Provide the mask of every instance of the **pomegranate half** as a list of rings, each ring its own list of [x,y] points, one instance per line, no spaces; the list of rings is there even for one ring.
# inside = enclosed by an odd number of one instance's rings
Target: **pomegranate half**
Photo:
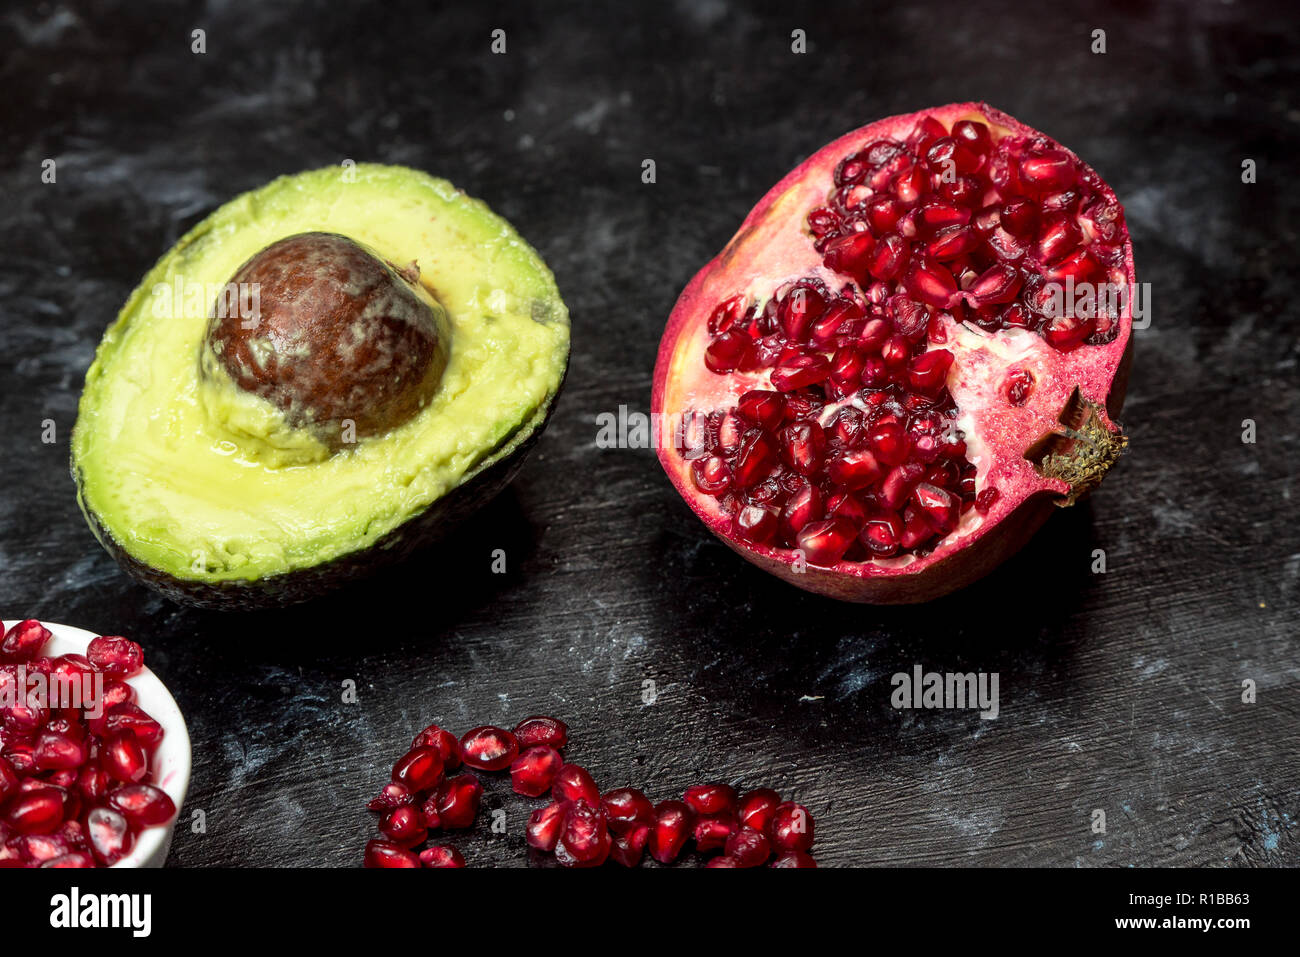
[[[833,141],[791,172],[760,201],[725,248],[686,286],[669,318],[657,358],[652,397],[658,456],[678,491],[713,532],[753,563],[806,590],[850,601],[890,603],[926,601],[975,581],[1019,549],[1057,506],[1072,504],[1098,484],[1127,444],[1114,420],[1122,402],[1130,358],[1135,272],[1123,211],[1113,192],[1089,166],[1053,140],[985,104],[964,102],[881,120]]]

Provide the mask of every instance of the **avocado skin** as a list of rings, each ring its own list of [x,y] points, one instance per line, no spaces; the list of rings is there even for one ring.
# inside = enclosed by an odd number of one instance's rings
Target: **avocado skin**
[[[422,548],[434,544],[497,495],[512,481],[548,424],[567,377],[567,368],[540,421],[535,416],[507,441],[519,443],[495,460],[490,459],[474,475],[368,547],[346,554],[321,564],[255,580],[230,580],[214,583],[182,580],[134,558],[112,538],[91,509],[81,508],[96,538],[124,571],[140,582],[179,603],[221,611],[251,611],[284,607],[305,602],[370,576],[404,560]],[[71,467],[81,503],[82,476],[75,466]],[[520,441],[519,434],[531,428],[529,434]]]

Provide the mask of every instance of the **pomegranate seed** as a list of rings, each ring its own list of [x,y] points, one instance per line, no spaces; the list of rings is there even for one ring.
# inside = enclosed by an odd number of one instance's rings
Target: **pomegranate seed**
[[[102,864],[110,867],[129,852],[134,843],[134,835],[125,816],[111,808],[99,807],[91,810],[86,819],[87,835],[93,855]]]
[[[88,802],[97,803],[106,797],[114,783],[107,773],[101,767],[87,764],[78,771],[77,787],[80,793]]]
[[[551,746],[539,745],[530,748],[518,756],[511,765],[510,769],[513,789],[516,793],[531,797],[541,796],[550,790],[564,762],[560,753]]]
[[[960,120],[953,125],[952,132],[953,137],[965,148],[977,156],[985,156],[992,147],[991,135],[987,126],[983,122],[968,120]]]
[[[30,661],[39,655],[41,650],[53,635],[39,621],[30,619],[17,623],[5,633],[3,640],[0,644],[0,659],[12,661]]]
[[[557,801],[536,810],[530,816],[526,829],[526,841],[530,846],[548,852],[554,850],[569,807],[569,801]]]
[[[810,855],[803,851],[790,851],[779,856],[770,866],[774,868],[817,868],[816,862]]]
[[[725,856],[720,856],[710,859],[705,865],[706,868],[736,868],[741,865],[733,858]]]
[[[913,298],[930,305],[946,308],[957,292],[957,287],[951,272],[939,263],[923,258],[917,258],[912,263],[903,282],[904,287]]]
[[[410,750],[394,765],[391,777],[393,781],[404,785],[412,792],[426,791],[437,786],[445,772],[440,752],[430,747],[418,747]]]
[[[163,731],[162,725],[133,703],[125,702],[116,706],[106,716],[104,722],[104,731],[109,735],[121,731],[131,731],[146,749],[153,749],[162,741]]]
[[[809,227],[814,236],[821,237],[838,231],[842,224],[838,215],[832,209],[821,207],[809,213],[808,220]],[[717,331],[711,328],[710,333]]]
[[[435,803],[438,826],[444,829],[462,829],[472,826],[480,804],[483,789],[477,778],[467,772],[442,781],[437,791]]]
[[[771,383],[777,390],[787,393],[825,381],[830,374],[830,361],[825,355],[800,353],[793,356],[779,364],[770,374]]]
[[[38,737],[35,743],[33,754],[36,766],[40,770],[68,769],[80,767],[86,758],[86,750],[81,742],[66,734],[47,730]]]
[[[412,748],[429,747],[438,751],[443,763],[444,772],[454,770],[461,765],[461,760],[458,740],[452,733],[441,728],[435,724],[431,724],[419,733],[412,742]]]
[[[744,436],[733,464],[733,483],[736,488],[750,488],[766,477],[777,464],[777,454],[769,437],[761,429],[751,429]]]
[[[128,677],[140,671],[143,666],[143,653],[140,645],[123,637],[117,636],[102,636],[92,639],[87,648],[87,657],[94,667],[103,673],[123,677]]]
[[[1026,189],[1037,195],[1059,192],[1073,186],[1077,180],[1077,171],[1070,156],[1061,149],[1049,149],[1028,155],[1020,160],[1019,171],[1020,181]]]
[[[602,796],[601,803],[610,829],[616,833],[621,833],[639,825],[652,825],[656,819],[654,806],[645,795],[638,789],[628,787],[612,790]]]
[[[981,514],[987,514],[995,503],[999,496],[999,490],[995,487],[989,487],[980,491],[975,498],[975,506],[977,511]]]
[[[735,534],[742,540],[755,545],[765,545],[772,541],[777,532],[779,524],[778,514],[774,509],[757,506],[746,506],[737,513],[733,525]]]
[[[481,726],[466,733],[460,741],[461,758],[465,765],[481,770],[496,771],[509,767],[519,752],[519,743],[511,732],[492,726]]]
[[[655,807],[656,823],[650,834],[649,849],[652,857],[661,864],[670,864],[677,858],[687,840],[692,836],[694,821],[694,812],[682,801],[666,800]]]
[[[636,867],[640,862],[647,847],[652,830],[651,825],[637,824],[623,832],[612,834],[609,857],[624,867]]]
[[[715,815],[734,812],[737,796],[735,789],[724,783],[713,784],[693,785],[686,789],[683,800],[697,815]]]
[[[789,467],[800,474],[810,476],[816,473],[821,466],[821,459],[825,444],[823,428],[814,421],[798,421],[786,425],[779,434],[781,460]]]
[[[755,867],[766,863],[771,854],[771,845],[767,836],[762,832],[750,827],[740,827],[727,838],[724,851],[726,856],[735,859],[738,867]]]
[[[780,517],[780,533],[785,541],[793,541],[799,530],[823,517],[823,505],[821,492],[816,486],[808,485],[793,494],[782,510]]]
[[[105,740],[101,757],[104,768],[110,776],[123,783],[140,783],[148,773],[148,757],[134,734],[128,731],[115,733]]]
[[[827,518],[833,517],[843,519],[851,525],[855,535],[867,516],[866,509],[861,500],[850,493],[840,491],[827,500]]]
[[[557,862],[566,867],[594,867],[604,863],[609,854],[611,842],[604,816],[598,805],[594,806],[579,798],[567,810],[554,851]]]
[[[746,305],[746,297],[742,294],[730,298],[717,306],[708,321],[708,330],[711,336],[715,336],[728,330],[744,313]]]
[[[739,796],[736,810],[738,821],[742,825],[765,832],[777,806],[781,803],[780,795],[773,789],[756,789]]]
[[[735,818],[730,814],[714,814],[712,815],[697,816],[693,830],[693,835],[697,850],[703,853],[722,849],[731,835],[739,826]]]
[[[372,840],[365,846],[364,861],[364,868],[420,868],[420,862],[416,855],[397,844],[383,840]]]
[[[774,850],[779,854],[795,851],[807,852],[814,842],[814,821],[806,807],[792,802],[785,802],[777,807],[770,822],[767,834]]]
[[[1044,262],[1053,262],[1064,257],[1077,248],[1082,241],[1082,233],[1074,220],[1064,214],[1056,213],[1051,215],[1044,221],[1037,243],[1037,253]]]
[[[897,334],[908,340],[916,341],[923,337],[927,328],[929,316],[924,306],[904,295],[895,295],[888,300],[888,310],[893,328]]]
[[[454,846],[436,845],[421,851],[418,857],[421,864],[427,868],[463,868],[467,866],[462,854]]]
[[[722,374],[731,372],[747,363],[753,351],[752,340],[741,331],[733,330],[722,334],[712,341],[705,351],[705,361],[708,368],[715,373]]]
[[[927,255],[935,260],[946,262],[963,256],[977,248],[980,241],[974,229],[969,226],[952,226],[940,230],[925,247]],[[946,300],[936,304],[941,305],[946,304]]]
[[[1076,316],[1065,316],[1051,319],[1042,331],[1044,339],[1058,350],[1068,351],[1080,345],[1092,333],[1092,325],[1090,321]]]
[[[907,374],[907,381],[912,390],[928,395],[934,395],[944,386],[948,371],[954,360],[953,354],[947,350],[937,349],[922,354],[913,359]]]
[[[891,198],[887,196],[881,196],[874,199],[868,204],[866,214],[867,223],[872,233],[877,236],[882,236],[892,231],[895,227],[902,212],[902,208]]]
[[[543,745],[559,750],[564,748],[567,743],[567,725],[558,719],[546,716],[532,716],[521,721],[514,729],[514,733],[521,749]]]
[[[831,481],[849,490],[864,488],[877,480],[883,472],[874,454],[869,449],[860,448],[846,450],[826,460],[826,472]]]
[[[901,425],[896,422],[886,422],[875,425],[867,432],[866,441],[880,462],[884,465],[892,467],[900,465],[907,457],[909,449],[909,441]]]
[[[958,505],[951,494],[942,488],[924,482],[918,484],[912,491],[911,501],[919,509],[925,520],[938,535],[945,535],[955,527],[958,519]]]
[[[63,821],[64,801],[62,793],[53,787],[39,786],[11,798],[5,812],[5,822],[21,834],[48,834],[54,832]]]
[[[740,397],[738,409],[745,417],[765,430],[773,430],[781,424],[785,409],[785,398],[778,392],[767,390],[751,390]]]
[[[557,774],[552,787],[553,799],[574,802],[581,800],[590,806],[600,806],[600,793],[591,775],[583,768],[575,764],[564,764]]]
[[[730,489],[733,480],[731,471],[724,460],[716,455],[696,460],[692,465],[692,475],[695,486],[707,494],[714,495],[721,495]]]
[[[901,274],[906,264],[908,251],[906,241],[896,233],[889,233],[879,241],[868,260],[867,269],[871,277],[884,282],[892,281]]]
[[[800,530],[797,537],[798,547],[802,550],[807,561],[813,565],[828,566],[836,564],[843,556],[854,539],[856,531],[849,522],[841,518],[834,518],[812,523]]]
[[[969,209],[936,199],[931,199],[919,205],[916,212],[916,220],[919,227],[927,234],[931,235],[945,228],[967,225],[971,220],[972,214]]]
[[[382,834],[394,843],[407,848],[423,842],[428,837],[428,830],[420,810],[408,804],[390,811],[380,820],[379,829]]]
[[[1022,285],[1022,275],[1019,269],[1008,263],[999,263],[992,266],[978,277],[968,292],[979,306],[1007,303],[1014,299]]]
[[[1032,373],[1025,369],[1017,369],[1009,372],[1003,381],[1003,392],[1007,399],[1012,405],[1021,406],[1027,401],[1033,390],[1035,379]]]
[[[897,515],[890,513],[883,513],[868,519],[863,526],[860,538],[866,548],[874,557],[881,558],[889,557],[897,553],[904,525]]]
[[[1002,205],[1000,212],[1000,223],[1010,234],[1020,239],[1024,240],[1033,238],[1038,225],[1039,213],[1038,207],[1031,201],[1026,199],[1014,199]]]
[[[0,805],[12,793],[16,791],[19,785],[19,778],[7,760],[0,758]]]
[[[835,272],[859,278],[866,276],[872,258],[872,252],[876,244],[874,236],[867,231],[849,233],[831,240],[824,246],[823,261],[827,267]],[[790,338],[796,341],[801,341],[801,337],[790,333]]]
[[[110,795],[109,804],[125,816],[132,823],[141,827],[148,827],[161,825],[169,821],[176,813],[176,807],[170,796],[161,789],[149,784],[137,784],[120,787]]]
[[[736,410],[732,410],[722,415],[717,430],[718,439],[717,444],[718,451],[730,454],[737,450],[747,429],[748,424],[742,415]]]
[[[412,804],[416,797],[406,785],[396,782],[389,782],[381,791],[379,795],[369,801],[367,805],[368,809],[374,811],[387,811],[402,806]]]

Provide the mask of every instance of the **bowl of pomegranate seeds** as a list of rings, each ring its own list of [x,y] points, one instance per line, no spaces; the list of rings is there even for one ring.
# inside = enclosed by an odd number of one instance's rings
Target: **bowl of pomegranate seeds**
[[[161,867],[167,857],[178,812],[187,791],[191,768],[191,745],[183,717],[165,686],[144,664],[141,646],[122,636],[100,636],[71,626],[31,620],[4,620],[0,640],[0,867]]]

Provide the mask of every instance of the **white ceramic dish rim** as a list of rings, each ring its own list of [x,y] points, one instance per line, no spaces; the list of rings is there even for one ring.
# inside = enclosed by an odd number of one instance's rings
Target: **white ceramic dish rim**
[[[132,851],[113,866],[122,868],[161,867],[165,861],[188,788],[192,766],[192,749],[187,727],[178,706],[159,678],[146,666],[141,672],[126,680],[136,691],[138,705],[162,725],[165,734],[153,758],[152,767],[155,783],[171,797],[177,808],[177,815],[169,824],[146,829],[140,833]],[[86,630],[48,621],[41,622],[53,635],[43,651],[45,655],[85,654],[89,643],[98,634]],[[18,620],[3,620],[6,631]]]

